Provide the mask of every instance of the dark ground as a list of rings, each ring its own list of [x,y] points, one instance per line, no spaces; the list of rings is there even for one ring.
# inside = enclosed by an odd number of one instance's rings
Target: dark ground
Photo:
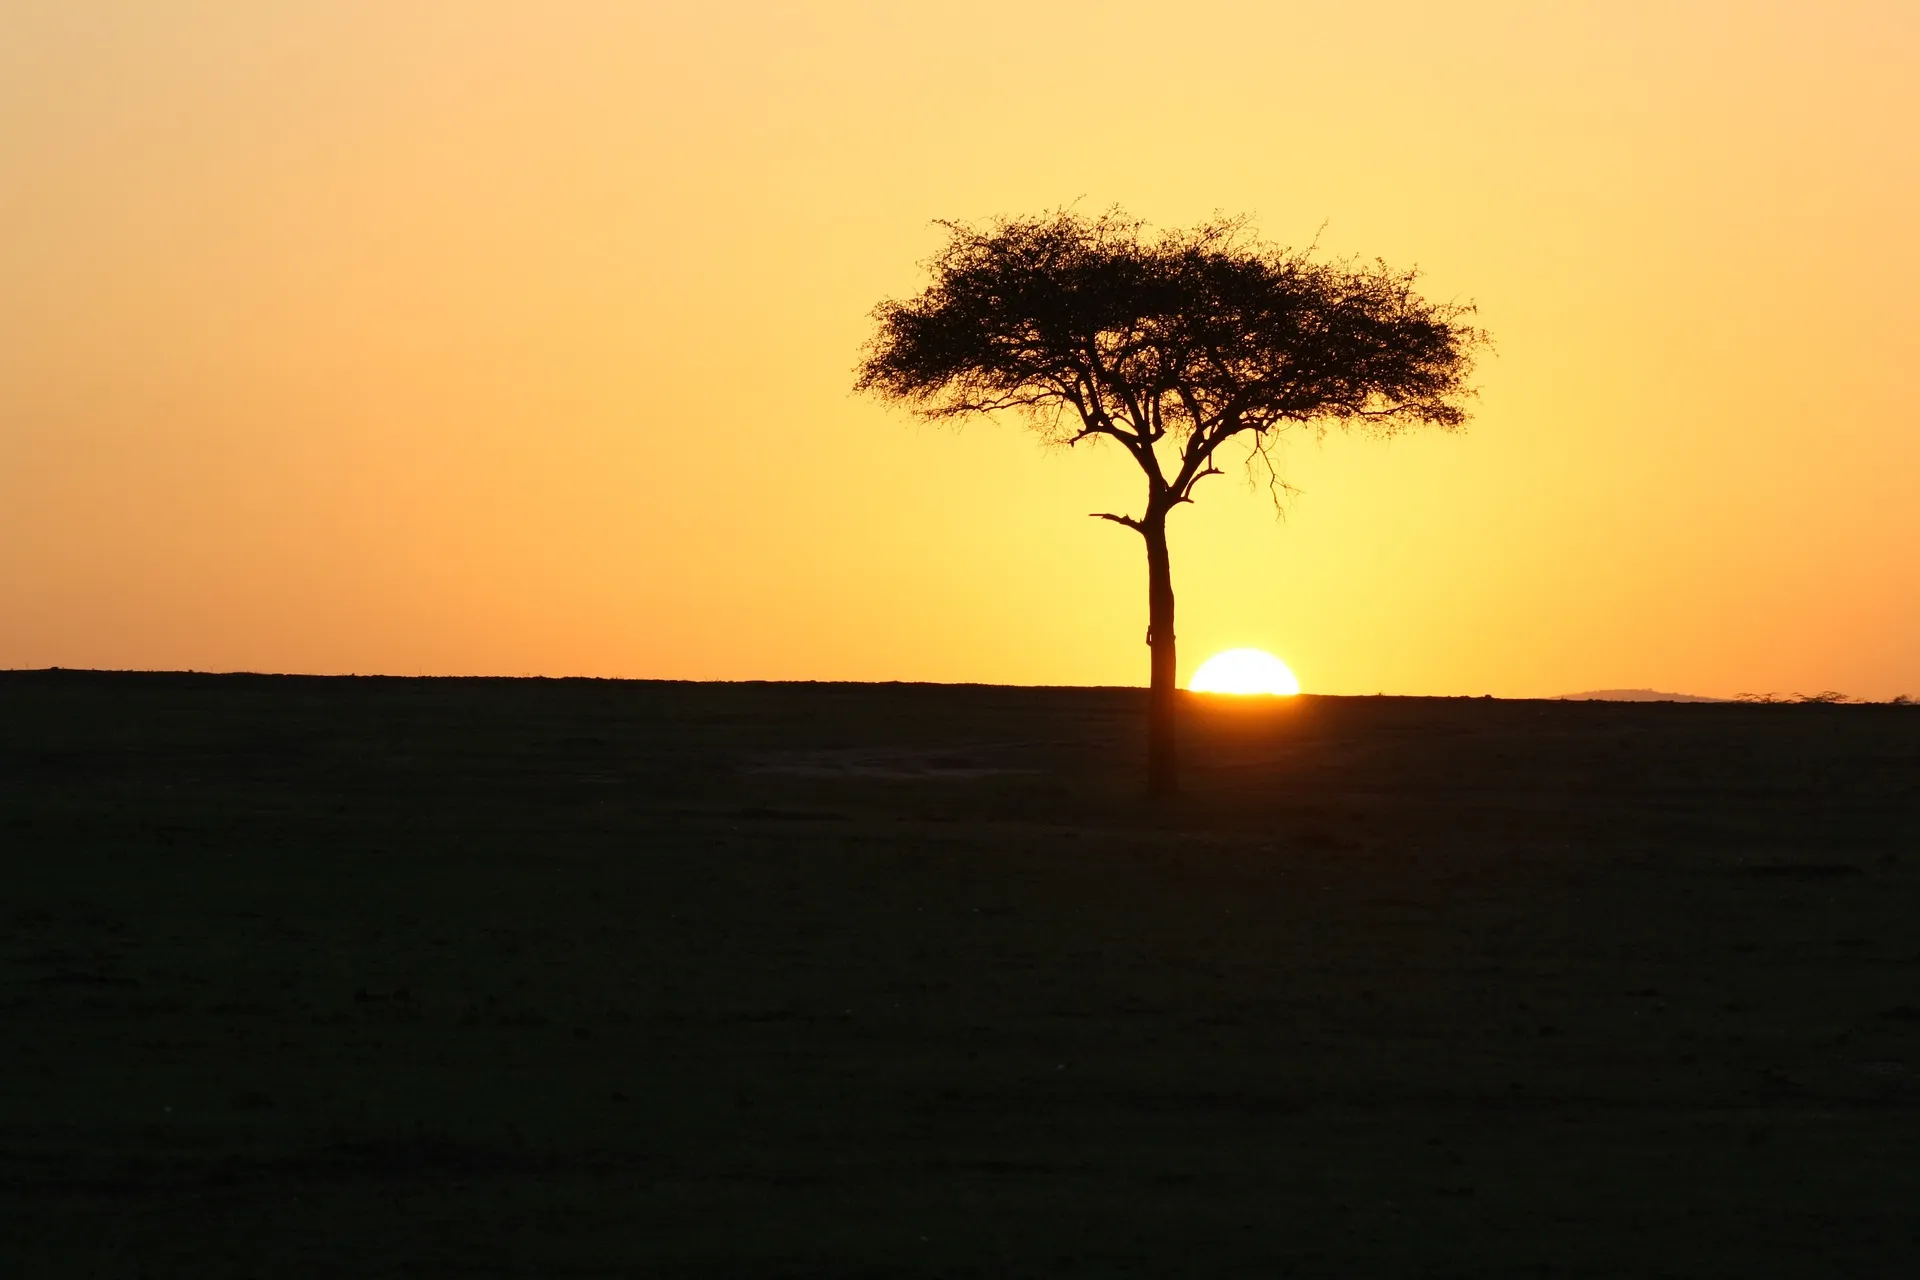
[[[1915,1276],[1920,1262],[1920,709],[1339,698],[1189,707],[1189,794],[1158,810],[1138,797],[1139,691],[0,673],[0,1029],[0,1272],[8,1276]]]

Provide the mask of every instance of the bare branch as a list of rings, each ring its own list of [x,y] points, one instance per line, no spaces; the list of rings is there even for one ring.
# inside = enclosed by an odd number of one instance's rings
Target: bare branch
[[[1272,458],[1271,451],[1276,441],[1275,437],[1265,432],[1254,432],[1247,459],[1249,487],[1256,483],[1256,462],[1266,469],[1266,486],[1276,517],[1283,520],[1286,516],[1286,499],[1297,496],[1300,491],[1282,478],[1278,467]]]
[[[1143,531],[1142,522],[1126,516],[1110,513],[1089,513],[1090,517],[1109,521],[1126,526],[1138,532]]]

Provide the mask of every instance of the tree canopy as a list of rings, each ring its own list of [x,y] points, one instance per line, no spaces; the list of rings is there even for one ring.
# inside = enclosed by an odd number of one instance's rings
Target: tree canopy
[[[1460,426],[1473,349],[1484,336],[1466,322],[1470,306],[1428,302],[1413,290],[1417,275],[1376,262],[1326,261],[1259,241],[1241,219],[1218,218],[1192,229],[1154,233],[1115,210],[1093,218],[1062,211],[1038,217],[1000,219],[984,226],[945,221],[949,241],[928,264],[933,283],[917,297],[884,302],[874,311],[878,327],[859,370],[857,388],[906,403],[929,418],[1021,411],[1053,441],[1111,437],[1131,453],[1149,479],[1147,520],[1188,499],[1222,443],[1246,432],[1259,441],[1288,426],[1362,423],[1387,433],[1411,425]]]

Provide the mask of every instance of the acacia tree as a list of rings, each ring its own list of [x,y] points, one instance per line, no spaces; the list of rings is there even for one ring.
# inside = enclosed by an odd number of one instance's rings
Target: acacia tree
[[[1069,445],[1106,437],[1125,449],[1146,476],[1146,503],[1139,515],[1093,513],[1142,535],[1147,555],[1150,664],[1148,787],[1156,795],[1177,789],[1175,603],[1166,533],[1168,517],[1217,466],[1217,450],[1236,436],[1252,445],[1251,464],[1284,429],[1362,423],[1386,433],[1413,425],[1460,426],[1472,351],[1484,335],[1464,322],[1470,307],[1429,302],[1414,292],[1415,274],[1376,263],[1328,262],[1259,241],[1240,219],[1218,218],[1190,230],[1156,233],[1116,210],[1091,219],[1069,211],[978,225],[943,221],[948,242],[927,265],[933,281],[918,297],[882,302],[873,313],[877,327],[858,369],[857,389],[907,404],[929,419],[1019,412],[1050,441]]]

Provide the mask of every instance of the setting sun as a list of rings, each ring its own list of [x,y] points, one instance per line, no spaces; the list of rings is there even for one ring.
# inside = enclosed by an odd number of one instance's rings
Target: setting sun
[[[1240,648],[1221,652],[1208,659],[1196,670],[1189,683],[1190,691],[1244,695],[1267,695],[1288,696],[1300,693],[1299,680],[1282,660],[1262,650],[1250,648]]]

